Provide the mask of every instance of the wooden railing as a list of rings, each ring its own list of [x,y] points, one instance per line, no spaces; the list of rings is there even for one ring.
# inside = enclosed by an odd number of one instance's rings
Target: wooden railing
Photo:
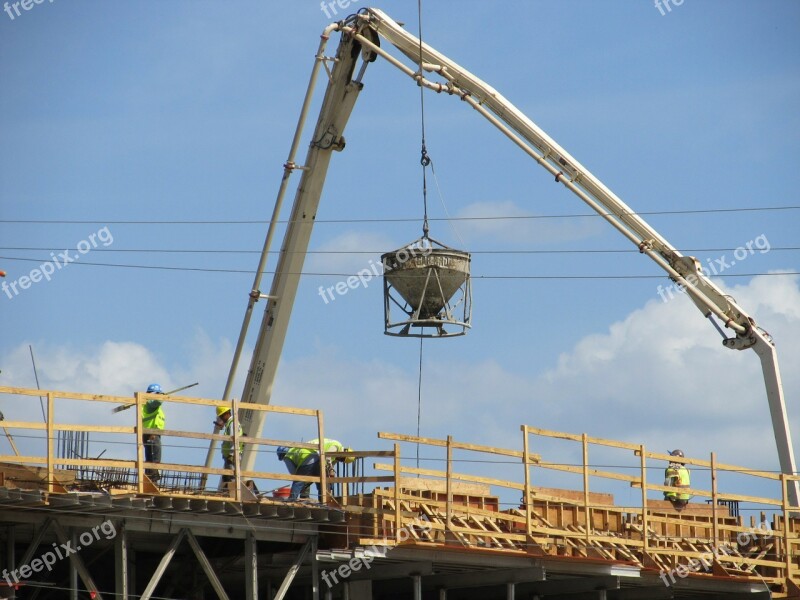
[[[180,440],[214,440],[268,446],[292,446],[317,450],[324,465],[325,453],[322,441],[318,444],[248,436],[212,434],[181,429],[151,430],[142,428],[141,407],[150,399],[159,399],[168,405],[189,405],[205,410],[221,405],[219,400],[137,393],[131,397],[0,387],[0,396],[7,417],[15,412],[5,401],[39,396],[46,400],[44,422],[9,420],[0,423],[10,434],[21,431],[45,432],[45,441],[18,443],[27,454],[19,454],[17,445],[11,444],[14,454],[0,454],[0,463],[41,469],[43,488],[52,493],[64,491],[59,475],[67,468],[125,468],[136,474],[131,493],[161,494],[146,478],[147,468],[208,475],[233,475],[235,483],[221,496],[237,502],[256,500],[242,483],[246,479],[296,481],[319,484],[327,503],[329,483],[341,485],[340,503],[361,529],[361,543],[431,543],[537,555],[584,556],[631,563],[669,573],[694,562],[713,569],[714,574],[754,578],[768,583],[778,596],[800,579],[797,560],[800,544],[800,520],[793,518],[798,509],[789,505],[788,485],[800,477],[720,463],[713,452],[708,459],[688,457],[682,460],[699,474],[707,473],[710,490],[698,485],[681,491],[710,502],[693,505],[679,513],[667,502],[654,500],[649,495],[673,490],[648,474],[665,467],[674,457],[646,450],[645,445],[522,426],[521,450],[465,443],[452,438],[436,439],[382,432],[377,437],[393,442],[392,450],[329,453],[328,458],[389,458],[373,465],[375,471],[388,474],[328,477],[324,468],[318,477],[242,469],[237,457],[232,471],[189,463],[146,463],[141,434],[153,433]],[[61,431],[102,433],[122,438],[134,457],[56,457],[56,433]],[[120,416],[130,424],[112,424],[92,413],[102,424],[58,422],[57,410],[62,402],[84,402],[91,406],[130,405],[133,410]],[[317,410],[242,403],[231,400],[232,415],[242,408],[314,419],[313,432],[324,441],[322,412]],[[546,460],[531,450],[539,450],[538,438],[579,444],[581,459],[573,464]],[[720,488],[720,475],[727,473],[773,486],[774,497],[744,494]],[[401,444],[414,444],[440,454],[443,468],[411,466],[409,453],[401,454]],[[752,516],[748,525],[719,502],[749,502],[775,511],[769,520],[761,511],[757,530]],[[611,496],[594,490],[597,480],[640,490],[632,506],[616,506]],[[544,470],[578,478],[581,484],[564,488],[543,488]],[[598,448],[620,454],[620,460],[602,468],[590,462]],[[221,494],[200,489],[164,492],[177,497],[219,499]],[[386,484],[365,494],[352,495],[350,484]],[[477,475],[474,464],[488,464],[493,471]],[[463,463],[472,467],[472,473],[457,467]],[[470,459],[454,459],[454,452]]]
[[[375,470],[391,472],[398,486],[374,490],[369,504],[377,515],[362,543],[437,543],[524,553],[584,556],[633,563],[669,574],[694,564],[699,572],[754,578],[772,585],[777,596],[800,577],[797,561],[800,524],[788,502],[787,483],[800,478],[718,462],[713,452],[708,460],[686,456],[684,463],[711,479],[710,490],[698,484],[682,491],[709,503],[691,503],[685,512],[679,512],[667,501],[650,499],[650,494],[673,490],[651,474],[664,468],[674,458],[667,454],[647,451],[643,445],[522,426],[522,450],[455,442],[454,438],[436,439],[382,432],[377,437],[394,442],[394,463],[375,463]],[[474,454],[475,464],[489,461],[520,464],[519,479],[504,479],[456,471],[453,450]],[[573,464],[546,460],[531,451],[538,448],[533,436],[579,443],[581,460]],[[746,479],[754,478],[775,485],[776,497],[743,494],[721,488],[719,478],[722,473],[734,473]],[[420,468],[401,461],[400,444],[418,444],[429,452],[437,448],[443,468]],[[591,490],[591,481],[610,481],[640,490],[639,500],[631,506],[616,506],[610,495]],[[748,524],[720,501],[757,504],[775,512],[768,521],[763,511],[757,524],[753,516]],[[540,470],[556,471],[578,477],[581,484],[564,489],[542,488]],[[623,453],[619,467],[597,467],[590,462],[590,452],[599,447]],[[457,484],[491,486],[493,492],[456,493]],[[414,476],[441,482],[436,492],[413,485]],[[497,498],[523,496],[519,505],[504,509]]]
[[[233,471],[187,463],[151,463],[145,461],[142,435],[151,434],[182,440],[207,440],[230,441],[235,449],[242,444],[276,447],[281,446],[307,448],[318,451],[323,462],[325,458],[323,420],[321,411],[308,409],[239,402],[233,399],[230,403],[234,419],[241,408],[252,410],[308,417],[315,419],[314,430],[320,442],[314,445],[291,440],[265,438],[239,435],[236,425],[231,436],[178,429],[155,430],[142,428],[142,406],[152,398],[164,402],[168,410],[170,405],[185,405],[214,408],[222,404],[219,400],[174,396],[157,395],[137,392],[133,398],[110,395],[85,394],[61,391],[8,387],[0,387],[0,397],[6,410],[6,416],[13,414],[13,397],[39,397],[46,399],[45,422],[10,420],[0,421],[10,442],[17,431],[44,431],[45,435],[43,454],[20,455],[16,444],[11,444],[15,454],[0,454],[0,462],[43,468],[43,478],[48,492],[64,491],[57,476],[59,468],[67,467],[88,469],[107,468],[131,469],[135,474],[135,492],[141,494],[161,493],[144,474],[149,469],[208,475],[233,475],[235,484],[224,493],[237,502],[250,498],[248,489],[240,483],[246,479],[298,481],[320,484],[323,496],[323,503],[327,501],[328,483],[341,483],[346,485],[355,481],[374,481],[387,482],[392,478],[335,478],[328,481],[326,470],[322,469],[319,477],[290,474],[286,472],[250,471],[241,469],[237,452]],[[76,431],[108,434],[122,438],[122,444],[134,449],[135,458],[93,458],[83,457],[69,458],[56,456],[56,439],[58,431]],[[113,405],[130,406],[133,410],[121,414],[114,420],[129,419],[130,425],[59,423],[56,418],[57,404],[63,401],[89,402],[84,408],[102,403],[106,406]],[[219,498],[218,494],[207,493],[203,488],[189,493],[169,492],[170,496],[212,499]],[[28,442],[20,445],[25,449],[36,447],[36,443]],[[357,456],[369,453],[353,453]]]

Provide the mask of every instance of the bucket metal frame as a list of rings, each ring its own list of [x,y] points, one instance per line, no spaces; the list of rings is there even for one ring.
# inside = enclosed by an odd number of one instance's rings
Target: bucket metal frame
[[[472,300],[470,267],[471,257],[468,252],[453,249],[425,236],[396,250],[382,254],[381,259],[383,265],[385,334],[400,337],[438,338],[464,335],[471,326]],[[404,271],[408,273],[415,270],[419,271],[421,291],[413,306],[407,296],[409,290],[400,290],[392,280],[391,273]],[[451,293],[452,279],[447,286],[442,284],[449,268],[446,263],[451,260],[458,262],[456,271],[463,273],[463,280]],[[404,253],[408,257],[400,261],[397,256]],[[415,264],[411,266],[406,265],[413,260]]]

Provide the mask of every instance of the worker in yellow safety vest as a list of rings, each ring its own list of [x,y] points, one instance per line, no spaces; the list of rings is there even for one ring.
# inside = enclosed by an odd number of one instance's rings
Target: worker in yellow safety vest
[[[152,399],[145,403],[142,407],[142,429],[164,430],[165,424],[165,413],[160,400]],[[161,441],[161,436],[158,434],[143,434],[142,439],[144,446],[145,461],[152,463],[160,463],[162,454]],[[158,469],[152,468],[147,468],[144,473],[153,483],[157,483],[160,479],[160,473]],[[161,386],[157,383],[148,385],[147,394],[163,394]]]
[[[686,467],[684,462],[676,459],[684,458],[683,450],[677,449],[669,452],[670,456],[675,457],[669,464],[665,472],[665,479],[664,486],[668,486],[678,488],[690,488],[690,472]],[[691,495],[687,493],[679,491],[665,491],[664,494],[665,499],[670,501],[676,510],[681,511],[688,503]]]
[[[276,449],[278,459],[284,462],[289,472],[294,475],[321,476],[320,456],[318,451],[310,448],[289,448],[282,446]],[[292,484],[289,500],[296,500],[300,498],[308,498],[311,484],[308,482],[296,481]],[[351,448],[344,447],[339,441],[325,438],[324,443],[324,452],[352,452]],[[338,461],[351,463],[356,459],[353,457],[339,458],[334,461],[326,456],[326,472],[331,473],[333,464]],[[317,482],[318,500],[322,501],[321,486]],[[313,439],[307,443],[319,446],[319,439]]]
[[[215,423],[221,430],[222,435],[233,436],[234,432],[234,418],[230,406],[225,405],[221,405],[216,408],[217,419]],[[221,445],[221,451],[224,462],[223,468],[229,470],[233,470],[235,463],[234,442],[230,439],[225,439]],[[234,475],[222,475],[221,481],[223,485],[230,481],[233,481]],[[243,436],[243,431],[241,425],[237,423],[238,436]],[[239,452],[240,458],[244,448],[244,442],[239,442]]]

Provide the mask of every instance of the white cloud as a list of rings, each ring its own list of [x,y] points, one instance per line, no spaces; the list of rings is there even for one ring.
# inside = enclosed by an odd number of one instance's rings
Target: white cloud
[[[458,222],[458,228],[467,242],[483,238],[507,243],[534,244],[580,240],[595,236],[603,231],[603,225],[600,219],[592,217],[580,217],[557,219],[516,218],[512,219],[499,219],[495,217],[526,217],[532,214],[530,210],[521,208],[514,201],[485,201],[472,203],[459,211],[457,217],[471,219]]]

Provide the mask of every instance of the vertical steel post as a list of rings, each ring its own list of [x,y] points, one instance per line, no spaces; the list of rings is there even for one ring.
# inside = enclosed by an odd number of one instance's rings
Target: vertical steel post
[[[118,525],[116,531],[117,533],[114,541],[115,549],[115,598],[122,600],[128,600],[129,596],[128,581],[129,583],[128,566],[128,543],[126,526],[123,520]]]
[[[258,579],[257,556],[257,541],[253,532],[248,530],[245,539],[245,573],[246,595],[246,600],[258,600]]]

